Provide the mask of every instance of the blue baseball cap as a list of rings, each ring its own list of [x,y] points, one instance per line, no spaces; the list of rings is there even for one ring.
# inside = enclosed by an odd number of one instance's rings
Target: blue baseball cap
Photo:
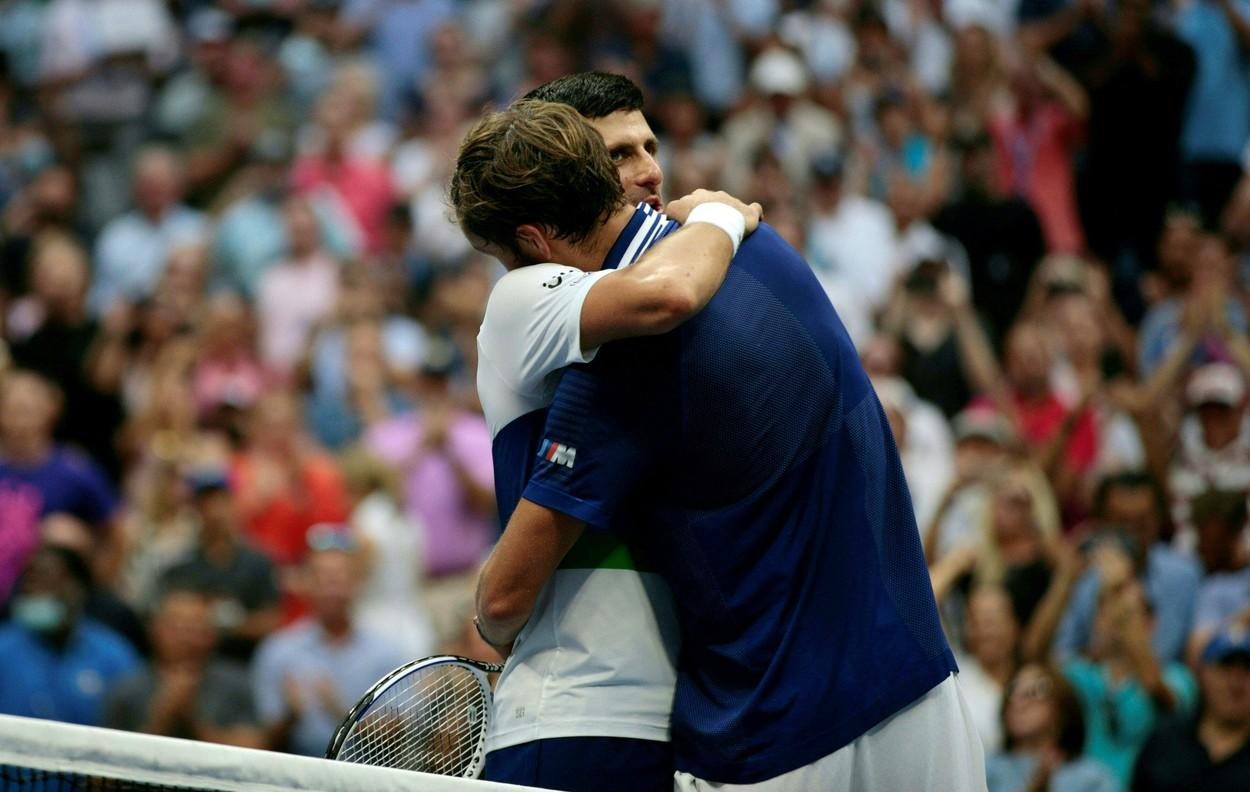
[[[1202,655],[1202,661],[1206,664],[1223,664],[1235,660],[1250,663],[1250,629],[1240,625],[1229,625],[1220,630],[1208,643]]]

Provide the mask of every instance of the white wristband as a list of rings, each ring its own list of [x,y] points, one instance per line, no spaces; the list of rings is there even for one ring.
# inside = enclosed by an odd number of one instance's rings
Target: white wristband
[[[696,206],[687,217],[686,225],[697,223],[706,223],[714,225],[724,231],[729,237],[733,246],[735,256],[745,234],[746,219],[739,210],[728,204],[717,202],[708,202]]]

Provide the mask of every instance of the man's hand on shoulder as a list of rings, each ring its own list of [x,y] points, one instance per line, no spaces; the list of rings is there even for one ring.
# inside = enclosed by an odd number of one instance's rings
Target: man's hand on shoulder
[[[747,204],[725,192],[702,189],[698,189],[683,197],[669,202],[664,211],[667,216],[684,225],[694,207],[708,203],[723,203],[736,209],[742,214],[745,221],[745,232],[747,236],[755,230],[762,218],[763,212],[762,206],[758,203]]]

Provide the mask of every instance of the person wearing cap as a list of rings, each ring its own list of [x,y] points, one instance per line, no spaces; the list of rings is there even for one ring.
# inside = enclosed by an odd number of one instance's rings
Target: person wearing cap
[[[358,697],[382,677],[411,658],[387,637],[359,626],[354,615],[360,580],[359,546],[348,525],[328,524],[315,525],[307,534],[308,554],[302,571],[311,614],[268,637],[258,648],[251,665],[252,688],[260,718],[268,733],[271,748],[311,756],[322,756],[335,728]]]
[[[895,232],[890,211],[884,204],[847,188],[845,182],[846,161],[843,155],[834,150],[817,153],[811,160],[811,214],[808,231],[807,257],[855,339],[851,318],[857,313],[869,314],[874,306],[882,305],[888,296],[895,264]],[[834,299],[834,291],[848,293],[845,299]]]
[[[1196,547],[1195,523],[1192,518],[1192,501],[1210,487],[1228,491],[1250,491],[1250,422],[1246,418],[1246,383],[1242,372],[1231,363],[1215,362],[1201,366],[1193,372],[1185,389],[1186,401],[1190,411],[1181,424],[1175,452],[1171,462],[1168,481],[1172,502],[1172,517],[1177,526],[1176,545],[1183,550],[1191,553]]]
[[[216,467],[191,470],[186,479],[199,525],[197,545],[187,557],[169,567],[161,577],[157,589],[193,586],[207,595],[212,602],[214,622],[221,636],[220,650],[224,655],[246,661],[258,641],[278,626],[280,615],[278,607],[279,596],[273,562],[240,540],[242,529],[225,471]]]
[[[1136,764],[1131,788],[1136,792],[1243,792],[1250,787],[1250,631],[1243,620],[1225,628],[1210,639],[1202,653],[1199,674],[1201,701],[1197,715],[1179,715],[1160,722],[1145,743]]]
[[[83,611],[91,574],[84,559],[66,548],[44,546],[29,557],[17,592],[9,604],[10,621],[0,624],[0,653],[4,669],[0,676],[0,713],[92,725],[99,722],[104,695],[115,683],[138,669],[139,656],[121,636],[84,615]]]
[[[754,99],[748,107],[734,114],[722,130],[726,148],[721,186],[732,195],[742,194],[747,184],[754,152],[768,146],[781,162],[787,176],[796,188],[805,187],[810,181],[810,164],[813,156],[820,152],[838,149],[842,139],[841,125],[833,114],[806,98],[809,82],[807,67],[799,56],[786,48],[772,47],[757,55],[749,70],[749,82]]]

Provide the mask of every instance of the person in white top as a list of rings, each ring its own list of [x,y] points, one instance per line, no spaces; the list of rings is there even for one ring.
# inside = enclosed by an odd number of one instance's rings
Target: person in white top
[[[668,742],[678,629],[667,589],[626,547],[605,536],[580,540],[542,593],[534,613],[511,645],[497,647],[509,659],[494,692],[496,709],[484,775],[488,779],[557,789],[638,790],[673,788],[673,767]],[[721,283],[734,248],[721,225],[735,225],[737,238],[756,225],[761,211],[722,194],[702,192],[669,205],[669,211],[692,226],[671,236],[628,269],[591,272],[549,263],[550,251],[535,249],[505,250],[483,244],[468,228],[465,234],[475,246],[499,259],[510,270],[492,291],[479,337],[478,390],[492,435],[497,499],[503,523],[515,508],[537,453],[546,411],[564,366],[590,361],[599,345],[618,338],[665,332],[700,310]],[[620,258],[622,268],[633,262],[652,236],[673,231],[673,222],[657,211],[662,177],[654,157],[656,140],[641,112],[642,95],[626,77],[588,72],[563,78],[536,89],[528,98],[568,104],[582,114],[602,136],[629,201],[648,206]],[[698,205],[721,222],[699,222]],[[553,207],[552,211],[576,211],[576,207]]]

